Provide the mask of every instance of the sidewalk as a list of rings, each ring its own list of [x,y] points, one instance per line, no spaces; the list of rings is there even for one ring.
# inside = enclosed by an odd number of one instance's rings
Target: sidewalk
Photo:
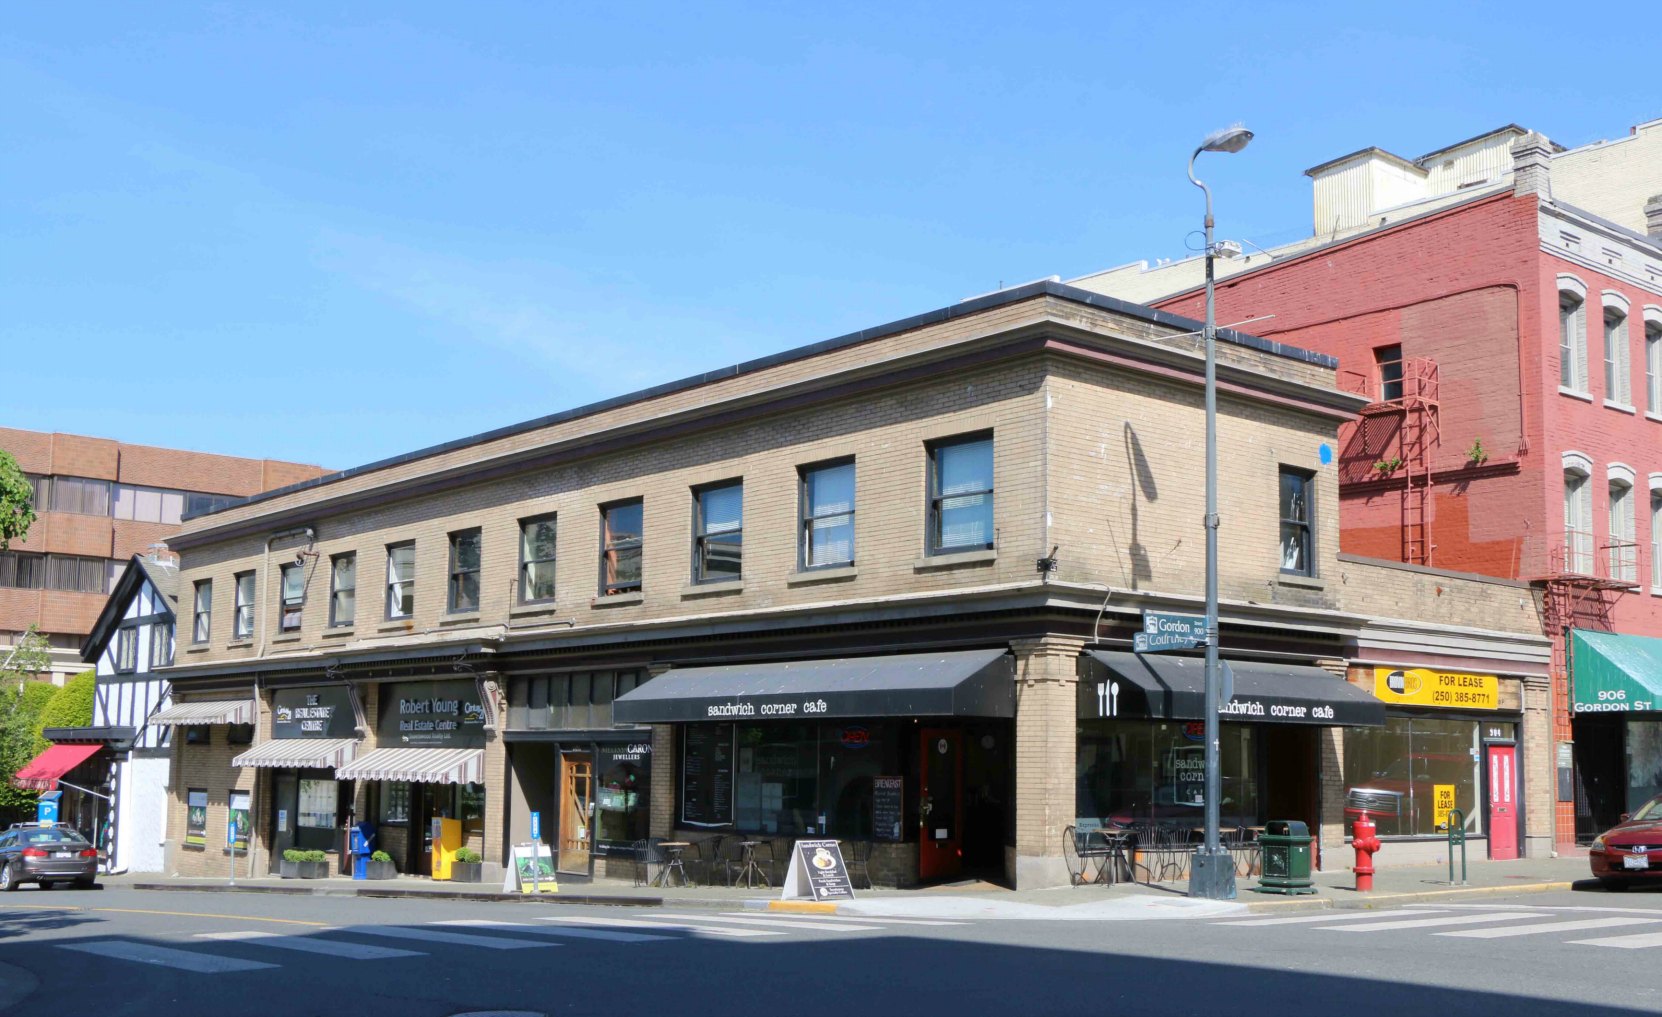
[[[105,886],[154,891],[225,892],[438,899],[615,906],[769,910],[803,913],[950,919],[955,918],[1053,920],[1133,920],[1292,910],[1382,908],[1453,898],[1570,890],[1576,882],[1593,888],[1585,857],[1469,863],[1466,886],[1450,886],[1445,865],[1385,868],[1376,873],[1373,893],[1356,893],[1353,874],[1345,870],[1315,873],[1313,895],[1285,896],[1254,892],[1255,879],[1240,879],[1234,903],[1188,899],[1184,883],[1096,885],[1016,891],[976,881],[914,889],[861,891],[853,902],[827,903],[780,900],[778,889],[713,886],[677,887],[636,887],[625,881],[565,882],[558,893],[535,895],[501,892],[499,884],[459,884],[410,878],[382,881],[356,881],[345,878],[303,880],[270,878],[238,879],[233,887],[226,880],[143,876],[103,877]]]

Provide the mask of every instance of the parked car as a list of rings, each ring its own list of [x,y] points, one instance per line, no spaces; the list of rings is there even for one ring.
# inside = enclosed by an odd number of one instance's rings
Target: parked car
[[[77,830],[66,824],[43,826],[36,824],[17,824],[0,834],[0,890],[15,891],[21,883],[32,882],[47,890],[57,882],[71,882],[78,888],[91,888],[94,884],[98,862],[98,852]]]
[[[1662,794],[1649,800],[1634,813],[1623,816],[1620,823],[1595,839],[1590,847],[1589,858],[1592,874],[1609,890],[1620,891],[1641,880],[1662,880]]]

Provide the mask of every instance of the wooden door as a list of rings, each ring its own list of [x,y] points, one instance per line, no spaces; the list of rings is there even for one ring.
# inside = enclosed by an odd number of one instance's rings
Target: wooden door
[[[1509,860],[1518,858],[1516,796],[1516,746],[1508,744],[1491,744],[1486,747],[1488,763],[1488,830],[1489,858],[1496,860]]]
[[[561,776],[559,844],[557,867],[560,872],[585,875],[589,874],[592,839],[592,756],[588,753],[571,752],[560,755]]]
[[[920,804],[919,875],[921,880],[942,879],[957,876],[962,866],[963,805],[962,786],[962,733],[958,730],[925,728],[920,731],[919,800]]]

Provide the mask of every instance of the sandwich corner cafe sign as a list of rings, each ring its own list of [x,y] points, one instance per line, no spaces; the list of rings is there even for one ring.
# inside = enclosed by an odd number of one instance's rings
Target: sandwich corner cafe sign
[[[1375,668],[1374,695],[1385,703],[1397,705],[1482,710],[1495,710],[1499,708],[1499,682],[1497,676],[1416,668],[1408,669]]]

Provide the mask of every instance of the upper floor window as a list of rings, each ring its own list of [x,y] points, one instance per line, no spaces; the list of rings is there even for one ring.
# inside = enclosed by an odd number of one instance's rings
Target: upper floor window
[[[218,511],[242,499],[235,496],[184,492],[184,513],[192,515],[196,515],[208,512]]]
[[[1564,502],[1565,536],[1564,569],[1568,572],[1578,574],[1591,574],[1593,559],[1592,502],[1591,479],[1588,470],[1577,464],[1567,464],[1564,470]]]
[[[993,507],[993,442],[990,433],[931,443],[928,447],[929,461],[928,552],[934,554],[994,548]]]
[[[175,624],[170,621],[153,623],[150,629],[151,639],[149,667],[152,669],[170,666],[173,662],[175,638]]]
[[[33,492],[32,497],[32,505],[37,512],[47,511],[50,507],[51,480],[49,476],[25,473],[25,477],[30,484]]]
[[[340,627],[353,626],[355,618],[355,568],[356,554],[350,552],[333,556],[331,560],[331,582],[330,625]]]
[[[59,476],[51,478],[51,510],[59,512],[104,516],[109,516],[111,511],[111,485],[109,481],[75,477]]]
[[[233,638],[248,638],[254,632],[255,573],[251,571],[235,574],[233,630]]]
[[[1650,496],[1650,544],[1651,576],[1650,583],[1653,590],[1662,590],[1662,490],[1652,489]]]
[[[194,584],[193,603],[193,643],[204,643],[209,641],[211,633],[212,595],[212,580],[199,580]]]
[[[408,618],[413,614],[414,590],[415,546],[413,542],[387,546],[387,581],[386,614],[389,619]]]
[[[1403,380],[1404,376],[1402,349],[1400,343],[1376,348],[1374,353],[1380,384],[1380,401],[1400,401],[1404,394]]]
[[[19,552],[0,553],[0,588],[31,589],[42,589],[45,585],[45,555]]]
[[[115,519],[179,525],[186,497],[183,492],[128,484],[115,484],[113,514]]]
[[[695,491],[694,554],[694,579],[700,582],[740,579],[742,572],[743,518],[743,482],[732,482],[702,488]]]
[[[1609,527],[1610,539],[1609,554],[1610,576],[1615,579],[1632,582],[1637,581],[1637,546],[1635,540],[1635,518],[1631,483],[1623,479],[1611,478],[1609,485]]]
[[[553,601],[556,596],[557,517],[550,516],[521,520],[519,598],[522,603]]]
[[[800,496],[801,510],[800,567],[806,569],[851,565],[855,559],[855,462],[849,459],[800,469]]]
[[[1560,386],[1578,392],[1587,390],[1586,361],[1585,305],[1583,297],[1571,291],[1561,290],[1559,296],[1560,352]]]
[[[602,507],[600,595],[604,596],[640,591],[642,587],[643,523],[643,500],[636,499]]]
[[[1629,352],[1626,314],[1616,306],[1606,306],[1603,315],[1604,335],[1605,399],[1624,405],[1631,405]]]
[[[1285,573],[1309,576],[1314,576],[1312,494],[1314,475],[1309,472],[1282,465],[1279,472],[1280,559],[1280,570]]]
[[[118,673],[130,673],[136,670],[137,662],[138,633],[136,626],[125,626],[117,629],[117,638],[115,660],[115,668]]]
[[[476,528],[449,534],[450,547],[448,589],[448,610],[453,613],[478,611],[480,603],[480,583],[482,532]]]
[[[54,554],[47,556],[47,569],[46,588],[60,591],[90,593],[108,593],[111,587],[116,563],[108,559]]]
[[[306,576],[304,563],[288,563],[281,566],[280,581],[280,609],[279,630],[284,631],[298,631],[301,627],[305,595]]]
[[[1645,329],[1646,405],[1646,411],[1655,414],[1662,413],[1662,321],[1647,321]]]

